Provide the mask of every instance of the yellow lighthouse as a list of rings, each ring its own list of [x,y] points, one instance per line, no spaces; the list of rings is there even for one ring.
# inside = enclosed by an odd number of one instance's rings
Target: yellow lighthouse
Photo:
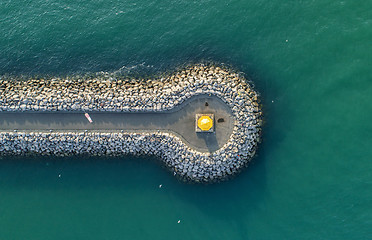
[[[214,130],[214,118],[213,114],[196,114],[196,132],[213,132]]]

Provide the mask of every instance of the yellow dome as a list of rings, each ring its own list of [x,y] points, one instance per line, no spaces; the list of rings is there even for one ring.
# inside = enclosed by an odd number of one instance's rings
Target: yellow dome
[[[201,116],[198,120],[198,126],[202,131],[206,131],[210,130],[213,126],[213,122],[211,118],[208,116]]]

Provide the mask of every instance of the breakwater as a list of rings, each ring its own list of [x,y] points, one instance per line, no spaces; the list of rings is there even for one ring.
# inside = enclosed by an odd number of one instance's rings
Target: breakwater
[[[86,112],[93,113],[125,113],[136,114],[172,112],[187,101],[205,96],[217,99],[220,103],[214,107],[206,103],[204,113],[221,114],[216,109],[223,105],[229,109],[229,125],[225,122],[226,116],[215,120],[216,131],[212,133],[194,133],[194,121],[190,122],[192,128],[187,130],[195,138],[186,139],[180,132],[188,123],[177,125],[175,130],[157,129],[156,123],[152,127],[113,129],[96,129],[92,128],[84,130],[75,128],[29,129],[20,127],[16,129],[0,129],[0,154],[5,155],[37,154],[63,156],[80,154],[101,155],[124,155],[128,154],[139,155],[146,154],[158,156],[174,174],[183,180],[197,182],[211,182],[224,179],[235,174],[248,164],[255,154],[260,139],[262,114],[259,104],[258,95],[247,82],[245,78],[232,70],[215,66],[202,64],[187,67],[174,73],[154,79],[141,81],[117,79],[109,75],[92,77],[85,79],[74,78],[58,79],[29,79],[21,81],[0,79],[0,114],[15,113],[37,113],[54,112],[70,114]],[[193,142],[201,139],[206,142],[206,148],[198,149]],[[228,133],[227,139],[219,139],[220,133]],[[143,115],[139,115],[137,120],[141,121]],[[208,148],[211,144],[218,147]]]

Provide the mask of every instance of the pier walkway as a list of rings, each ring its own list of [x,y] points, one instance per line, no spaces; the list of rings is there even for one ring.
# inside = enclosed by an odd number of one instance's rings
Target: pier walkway
[[[234,119],[232,116],[231,109],[221,100],[215,96],[199,95],[191,98],[170,111],[158,112],[137,112],[133,113],[111,112],[88,112],[94,123],[90,123],[85,117],[83,112],[65,112],[61,111],[53,112],[0,112],[0,131],[12,131],[16,130],[23,131],[85,131],[118,132],[122,131],[145,132],[157,131],[166,132],[170,132],[181,138],[187,145],[196,150],[203,152],[212,152],[217,150],[223,146],[228,140],[232,133],[234,124]],[[214,114],[215,122],[215,133],[195,133],[195,117],[196,113]]]

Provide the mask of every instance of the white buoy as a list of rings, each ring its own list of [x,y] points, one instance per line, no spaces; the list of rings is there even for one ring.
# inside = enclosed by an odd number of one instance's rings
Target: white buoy
[[[59,174],[58,176],[60,179],[61,175],[61,174]]]
[[[179,219],[177,223],[179,224],[181,221]]]
[[[162,188],[162,184],[161,185],[160,183],[159,188]]]

